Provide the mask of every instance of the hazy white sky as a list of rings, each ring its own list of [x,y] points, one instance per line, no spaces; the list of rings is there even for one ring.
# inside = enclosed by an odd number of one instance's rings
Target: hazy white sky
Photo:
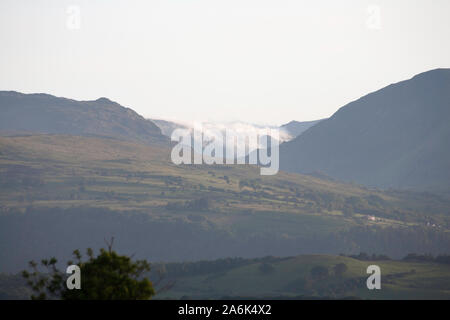
[[[294,119],[301,121],[328,117],[343,105],[372,91],[430,69],[450,66],[450,0],[327,1],[247,0],[197,0],[125,1],[111,0],[61,1],[0,0],[0,90],[14,90],[27,93],[42,92],[82,100],[92,100],[105,96],[135,110],[146,117],[186,120],[239,121],[269,124],[281,124]]]

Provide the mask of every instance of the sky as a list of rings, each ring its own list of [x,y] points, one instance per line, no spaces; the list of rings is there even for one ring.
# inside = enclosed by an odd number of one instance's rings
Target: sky
[[[243,122],[271,125],[279,125],[293,120],[304,121],[329,117],[340,107],[373,91],[431,69],[450,67],[450,0],[389,0],[385,1],[341,0],[290,1],[286,0],[186,0],[143,1],[93,0],[80,1],[0,0],[0,90],[12,90],[27,93],[45,93],[81,100],[94,100],[100,97],[108,97],[148,118],[184,121]]]

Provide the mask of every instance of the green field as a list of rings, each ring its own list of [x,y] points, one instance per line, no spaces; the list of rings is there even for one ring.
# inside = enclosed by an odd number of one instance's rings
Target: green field
[[[0,199],[3,210],[14,208],[24,210],[28,207],[56,207],[66,208],[76,206],[104,207],[114,210],[140,210],[155,209],[168,215],[171,207],[175,209],[194,199],[206,197],[211,200],[207,205],[208,219],[224,225],[234,224],[237,220],[249,220],[243,213],[267,215],[267,220],[273,218],[269,213],[292,214],[291,220],[300,214],[308,224],[316,222],[326,230],[326,219],[334,227],[356,224],[387,226],[401,226],[422,225],[429,221],[443,229],[448,229],[450,200],[441,196],[394,191],[371,190],[357,185],[344,184],[329,180],[316,178],[312,176],[280,172],[274,176],[260,176],[257,166],[241,165],[227,166],[189,165],[175,166],[169,160],[170,148],[152,147],[118,140],[58,135],[37,135],[39,136],[0,137]],[[367,220],[368,215],[377,216],[375,221]],[[189,204],[182,209],[189,212]],[[238,225],[245,229],[245,223]],[[198,211],[194,206],[192,211]]]
[[[247,261],[244,266],[232,267],[218,272],[210,271],[198,272],[200,274],[175,277],[175,284],[173,288],[161,294],[158,298],[173,298],[210,299],[239,297],[244,298],[322,298],[398,299],[450,299],[450,265],[425,262],[383,261],[362,261],[342,256],[316,255],[303,255],[284,259],[276,258],[267,258],[263,261]],[[368,276],[366,270],[369,265],[378,265],[381,270],[381,290],[369,290],[366,286],[366,280]],[[316,280],[311,274],[311,269],[318,266],[323,266],[329,270],[329,275]],[[334,274],[333,267],[340,263],[344,263],[348,268],[342,276]],[[264,263],[271,266],[269,271],[260,268]]]

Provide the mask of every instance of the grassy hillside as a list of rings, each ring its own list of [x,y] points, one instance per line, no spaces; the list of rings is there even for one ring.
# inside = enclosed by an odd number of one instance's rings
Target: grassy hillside
[[[295,255],[301,253],[356,253],[364,251],[402,256],[410,252],[443,254],[450,249],[449,225],[450,203],[447,199],[429,194],[371,190],[356,185],[344,184],[310,176],[281,172],[274,176],[260,176],[258,167],[245,165],[239,166],[175,166],[169,160],[170,148],[154,147],[108,138],[80,137],[64,135],[0,137],[0,270],[9,271],[21,270],[28,260],[54,255],[65,257],[75,248],[101,247],[105,238],[116,236],[119,249],[155,261],[193,260],[235,256],[253,257],[269,255]]]
[[[450,265],[431,261],[396,261],[387,259],[361,260],[345,256],[319,255],[302,255],[291,257],[269,257],[249,259],[231,258],[216,260],[176,263],[152,263],[152,272],[148,275],[153,282],[158,283],[157,288],[166,288],[154,297],[158,299],[324,299],[450,299]],[[20,274],[0,274],[0,300],[9,299],[28,299],[32,293]],[[368,290],[366,284],[368,276],[366,272],[368,265],[378,265],[381,271],[381,290]],[[319,276],[312,270],[320,268],[326,272]],[[341,265],[341,272],[337,271],[336,265]]]
[[[366,299],[450,299],[450,265],[425,262],[383,261],[362,261],[342,256],[316,255],[303,255],[289,258],[268,258],[240,261],[241,266],[227,268],[218,272],[210,271],[203,267],[205,271],[192,275],[181,275],[171,278],[176,282],[172,289],[162,294],[159,298],[222,298],[226,297],[259,298],[281,297],[286,298],[339,298],[350,297]],[[378,265],[381,270],[381,290],[367,290],[366,281],[369,276],[366,272],[368,265]],[[313,276],[311,270],[319,266],[328,269],[328,274],[321,277]],[[337,274],[333,271],[336,264],[344,264],[347,268],[343,274]],[[166,277],[170,277],[169,271]]]

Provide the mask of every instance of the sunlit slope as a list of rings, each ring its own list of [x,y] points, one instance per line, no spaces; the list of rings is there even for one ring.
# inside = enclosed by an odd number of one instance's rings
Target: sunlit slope
[[[448,201],[440,197],[417,193],[371,190],[356,185],[344,184],[311,176],[281,172],[274,176],[260,176],[258,167],[247,165],[175,165],[170,162],[170,148],[154,147],[113,139],[81,137],[64,135],[35,135],[37,136],[0,137],[0,161],[3,206],[24,207],[31,201],[34,206],[86,204],[119,208],[147,208],[176,201],[187,201],[207,196],[211,201],[211,211],[230,211],[237,210],[290,212],[316,215],[322,214],[345,219],[345,211],[353,211],[358,217],[358,206],[364,211],[388,215],[391,210],[394,221],[396,215],[414,220],[415,213],[436,215],[449,213]],[[118,198],[104,196],[108,193],[114,193]],[[25,192],[29,201],[20,198]]]
[[[64,135],[0,137],[0,247],[0,267],[19,271],[27,261],[49,255],[68,256],[74,248],[99,247],[104,244],[104,238],[114,236],[119,239],[116,244],[124,252],[159,261],[197,260],[233,256],[254,257],[268,255],[294,255],[302,253],[356,253],[360,251],[383,253],[398,257],[410,252],[427,253],[445,253],[450,249],[448,200],[428,194],[373,190],[310,176],[281,172],[274,176],[261,176],[258,167],[246,165],[178,165],[171,164],[169,147],[154,147],[107,138],[80,137]],[[16,251],[7,250],[14,246]]]

